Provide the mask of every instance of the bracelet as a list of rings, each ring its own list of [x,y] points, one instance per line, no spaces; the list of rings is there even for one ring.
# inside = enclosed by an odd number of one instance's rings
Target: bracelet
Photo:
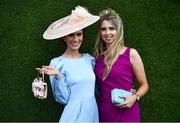
[[[140,95],[136,93],[135,95],[137,96],[137,101],[141,100],[140,99]]]

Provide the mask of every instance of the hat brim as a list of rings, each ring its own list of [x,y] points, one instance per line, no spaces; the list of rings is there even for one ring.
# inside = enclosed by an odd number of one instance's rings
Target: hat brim
[[[99,20],[100,17],[98,16],[94,16],[94,15],[89,18],[85,20],[80,23],[74,24],[75,25],[70,25],[64,28],[53,28],[55,27],[60,23],[58,22],[64,23],[61,21],[66,20],[70,17],[68,16],[67,16],[63,18],[56,21],[50,25],[44,33],[43,36],[44,39],[50,40],[60,38],[68,35],[72,33],[76,32],[85,28],[89,26]]]

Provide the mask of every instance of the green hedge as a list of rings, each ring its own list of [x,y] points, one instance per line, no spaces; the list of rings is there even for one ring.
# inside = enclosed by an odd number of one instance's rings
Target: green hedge
[[[0,121],[58,121],[64,105],[60,105],[54,101],[49,83],[48,77],[46,75],[46,80],[48,83],[49,91],[47,100],[41,101],[34,98],[31,91],[31,84],[36,74],[35,68],[44,64],[49,64],[50,59],[61,54],[63,51],[62,43],[57,40],[53,41],[45,41],[42,37],[43,33],[49,25],[51,23],[56,20],[69,14],[76,5],[86,6],[92,14],[98,14],[101,10],[109,7],[118,11],[124,22],[125,34],[125,44],[130,47],[136,48],[140,54],[143,60],[149,83],[150,89],[147,95],[141,99],[140,103],[141,109],[141,117],[142,121],[180,121],[180,118],[178,114],[180,114],[179,89],[180,82],[179,69],[180,58],[178,54],[180,51],[180,0],[0,0],[0,64],[1,65],[0,72]],[[85,34],[84,43],[81,49],[82,52],[87,52],[92,53],[97,29],[96,24],[87,28]]]

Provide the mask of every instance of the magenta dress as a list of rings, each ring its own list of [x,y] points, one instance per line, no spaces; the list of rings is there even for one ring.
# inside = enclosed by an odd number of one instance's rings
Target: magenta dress
[[[129,108],[122,108],[124,109],[115,106],[111,101],[111,90],[115,88],[118,88],[123,89],[129,91],[132,89],[133,81],[133,77],[132,66],[130,62],[130,48],[127,48],[123,54],[119,56],[117,60],[112,67],[112,68],[109,74],[108,78],[103,81],[102,78],[103,70],[105,67],[104,60],[104,56],[100,56],[96,61],[95,72],[97,80],[97,82],[99,86],[99,91],[98,102],[99,114],[100,122],[140,122],[140,113],[139,108],[137,100],[132,107],[128,109]]]

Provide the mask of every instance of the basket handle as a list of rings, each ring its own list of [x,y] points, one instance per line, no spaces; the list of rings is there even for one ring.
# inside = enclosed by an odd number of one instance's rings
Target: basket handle
[[[41,74],[39,70],[38,71],[37,76],[38,80],[41,76],[40,77]],[[44,71],[42,71],[42,80],[44,83]]]

